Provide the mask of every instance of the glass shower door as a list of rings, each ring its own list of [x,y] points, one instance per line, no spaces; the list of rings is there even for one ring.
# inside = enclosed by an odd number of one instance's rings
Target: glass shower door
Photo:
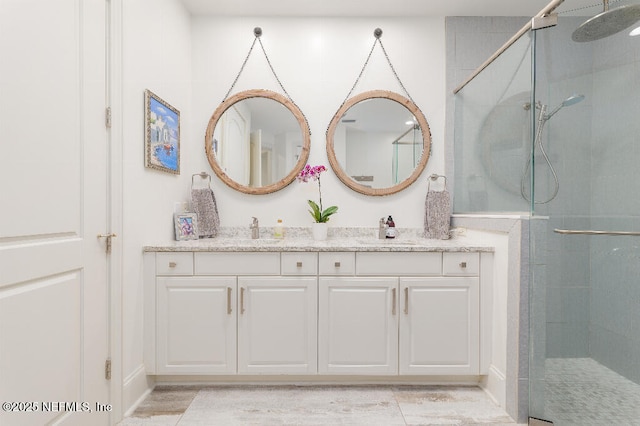
[[[564,425],[640,425],[640,135],[640,39],[629,36],[629,30],[596,41],[575,43],[571,37],[574,30],[587,18],[601,12],[601,6],[581,11],[582,17],[560,17],[558,26],[536,32],[535,73],[535,96],[541,105],[562,105],[564,99],[577,94],[585,96],[582,102],[561,110],[547,120],[541,138],[559,183],[558,195],[547,203],[534,203],[530,240],[530,416]],[[534,195],[540,201],[554,188],[554,177],[539,150],[535,155]]]

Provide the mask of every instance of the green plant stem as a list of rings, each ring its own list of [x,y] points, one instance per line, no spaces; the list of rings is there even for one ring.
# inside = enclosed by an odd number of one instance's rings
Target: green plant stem
[[[320,211],[322,212],[323,210],[322,205],[321,188],[320,180],[320,176],[318,174],[318,179],[319,197],[319,203]]]

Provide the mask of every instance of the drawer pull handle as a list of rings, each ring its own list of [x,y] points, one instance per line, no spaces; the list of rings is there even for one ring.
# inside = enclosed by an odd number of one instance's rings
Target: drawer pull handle
[[[409,288],[407,287],[404,288],[405,298],[405,303],[404,312],[407,316],[409,312]]]
[[[245,291],[244,287],[241,287],[240,292],[240,314],[242,314],[245,312],[244,303],[244,295]]]
[[[232,314],[232,308],[231,304],[232,294],[232,289],[233,288],[229,287],[227,289],[227,312],[228,314]]]
[[[334,263],[334,266],[337,268],[341,266],[341,262],[338,261]]]
[[[462,262],[458,265],[463,269],[467,267],[467,262]]]
[[[175,268],[177,265],[177,263],[172,261],[173,262],[169,262],[169,267],[171,268]]]
[[[392,291],[392,315],[396,316],[396,307],[397,303],[396,288],[393,288]]]
[[[302,268],[302,263],[303,262],[299,261],[296,263],[296,267],[300,268],[301,266]]]

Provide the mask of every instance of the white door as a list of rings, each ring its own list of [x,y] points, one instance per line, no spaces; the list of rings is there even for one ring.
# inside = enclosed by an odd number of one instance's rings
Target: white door
[[[110,421],[110,383],[105,377],[105,363],[109,355],[109,315],[108,256],[105,252],[105,242],[96,236],[109,232],[107,196],[108,135],[104,120],[106,83],[105,39],[106,3],[102,0],[9,0],[0,2],[0,151],[2,161],[0,177],[0,401],[26,404],[5,407],[0,413],[0,424],[40,425],[49,424],[107,425]]]
[[[159,374],[236,374],[236,277],[162,277],[157,279],[157,317],[158,327],[157,350],[157,369]]]
[[[221,166],[231,179],[242,185],[249,186],[250,168],[250,120],[244,116],[245,111],[236,106],[232,106],[224,113],[222,123],[223,128],[220,143],[220,154]]]
[[[316,374],[317,368],[317,277],[238,277],[239,292],[238,315],[238,374]]]
[[[261,129],[259,129],[250,133],[250,178],[249,185],[253,187],[259,187],[263,186],[262,177],[263,177],[262,166],[262,133]]]
[[[480,350],[479,337],[480,314],[479,309],[479,283],[477,277],[436,277],[432,278],[400,278],[400,293],[400,374],[478,375]]]
[[[320,374],[398,374],[398,323],[397,300],[397,278],[343,278],[320,278],[319,287],[319,350],[318,369]]]

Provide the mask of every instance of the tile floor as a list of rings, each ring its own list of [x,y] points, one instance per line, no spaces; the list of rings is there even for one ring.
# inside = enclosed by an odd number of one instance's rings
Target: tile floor
[[[547,359],[545,363],[545,418],[553,421],[556,426],[640,426],[640,386],[590,358],[567,358],[565,359]]]
[[[138,425],[177,426],[204,425],[343,425],[356,426],[453,425],[516,426],[511,418],[478,387],[450,386],[288,386],[158,386],[130,417],[125,418],[119,425],[126,426]]]

